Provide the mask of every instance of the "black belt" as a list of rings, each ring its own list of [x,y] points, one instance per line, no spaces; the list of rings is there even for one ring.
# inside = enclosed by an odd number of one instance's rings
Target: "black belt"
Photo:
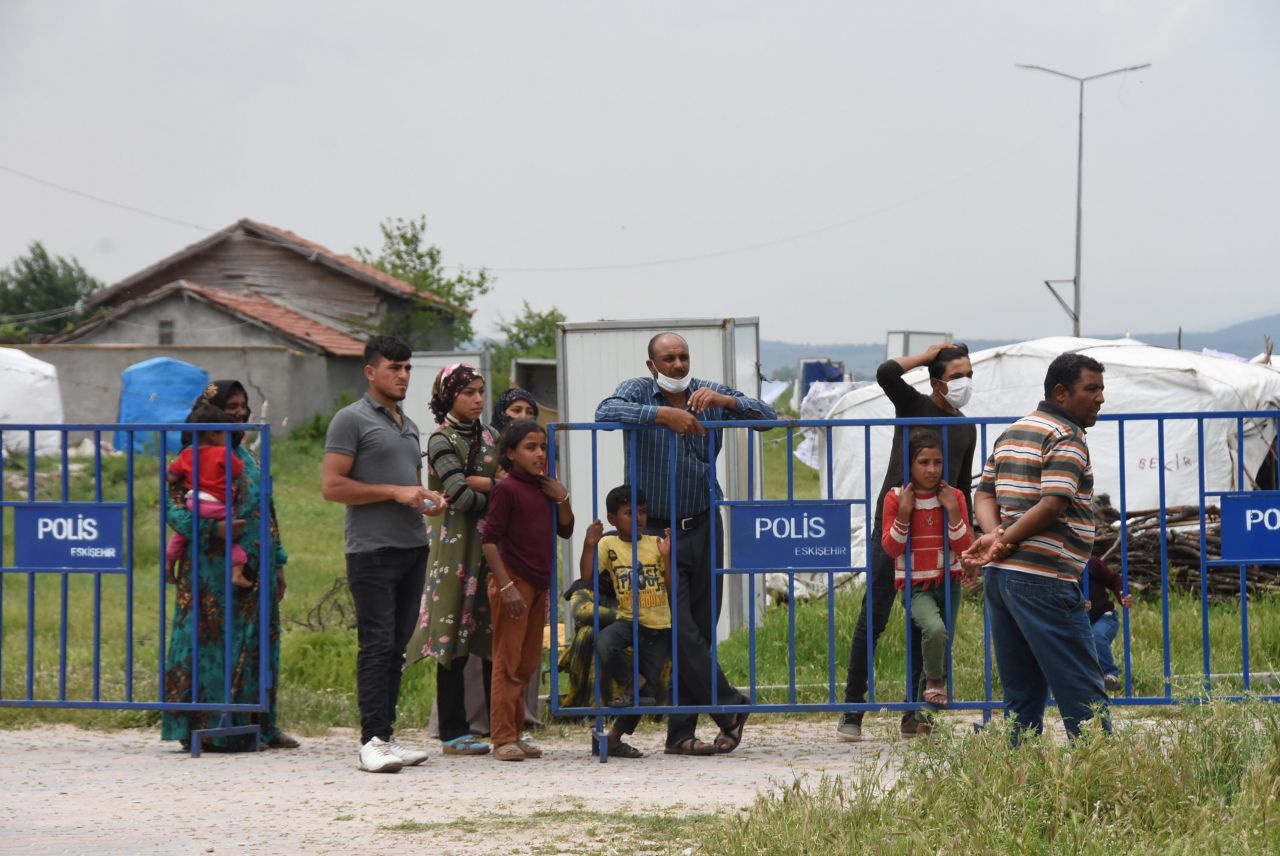
[[[709,515],[709,509],[694,515],[678,519],[673,526],[669,521],[649,516],[646,526],[651,529],[662,530],[669,528],[678,531],[690,531],[703,524]]]

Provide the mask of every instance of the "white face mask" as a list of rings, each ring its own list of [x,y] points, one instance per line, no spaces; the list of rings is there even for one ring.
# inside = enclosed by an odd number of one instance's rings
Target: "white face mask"
[[[665,392],[675,394],[684,392],[688,387],[692,378],[688,375],[683,378],[677,379],[666,376],[658,372],[655,379],[660,389]]]
[[[952,407],[959,409],[965,406],[970,400],[972,393],[972,378],[960,377],[947,382],[947,391],[943,397]]]

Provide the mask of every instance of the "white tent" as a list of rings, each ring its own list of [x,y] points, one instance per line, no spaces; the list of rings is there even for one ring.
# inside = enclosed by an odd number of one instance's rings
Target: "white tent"
[[[13,348],[0,348],[0,430],[8,424],[62,424],[63,412],[57,371],[54,366]],[[6,454],[26,453],[28,448],[28,431],[4,431],[3,448]],[[39,432],[36,437],[37,454],[51,454],[60,450],[61,438],[56,432]]]
[[[1280,373],[1264,366],[1226,360],[1192,352],[1153,347],[1131,339],[1108,341],[1063,337],[1034,340],[973,353],[974,393],[964,412],[973,417],[1007,417],[1003,423],[987,426],[984,446],[981,430],[974,462],[974,484],[990,447],[1008,422],[1030,412],[1043,397],[1043,381],[1049,363],[1062,352],[1080,352],[1098,359],[1105,367],[1106,400],[1101,414],[1138,414],[1270,410],[1280,409]],[[1249,489],[1276,436],[1276,419],[1244,419],[1245,480],[1242,487],[1237,480],[1237,419],[1204,420],[1205,490],[1210,491]],[[1128,511],[1159,508],[1161,463],[1156,420],[1127,421],[1123,432],[1125,485],[1123,500]],[[1166,506],[1199,504],[1199,451],[1196,420],[1166,420],[1164,427],[1163,475]],[[835,428],[832,436],[834,496],[846,498],[867,498],[864,428]],[[1095,476],[1095,493],[1109,493],[1113,505],[1120,508],[1121,434],[1116,422],[1101,421],[1087,432]],[[877,384],[845,394],[826,415],[832,419],[892,419],[894,409]],[[870,496],[873,501],[882,483],[891,445],[892,427],[872,428]],[[927,369],[919,368],[905,374],[905,379],[921,392],[929,392]],[[859,506],[855,506],[855,547],[861,543],[862,518]],[[819,469],[825,484],[825,457]]]

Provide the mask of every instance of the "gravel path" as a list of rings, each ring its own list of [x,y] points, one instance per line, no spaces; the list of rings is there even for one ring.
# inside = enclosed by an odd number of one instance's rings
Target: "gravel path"
[[[0,851],[25,854],[246,853],[357,853],[402,851],[438,854],[593,852],[637,852],[637,848],[602,834],[595,823],[574,823],[571,816],[539,820],[544,828],[531,832],[511,816],[554,811],[647,813],[655,806],[675,814],[721,812],[749,806],[757,795],[791,785],[796,779],[876,769],[886,781],[894,775],[897,742],[870,740],[855,745],[835,741],[832,722],[758,718],[749,723],[743,745],[734,754],[704,759],[662,755],[662,730],[646,724],[632,742],[648,754],[643,760],[613,760],[603,765],[589,755],[585,728],[553,729],[535,741],[547,752],[541,760],[502,764],[487,757],[433,757],[424,764],[393,775],[373,775],[357,771],[355,733],[339,729],[324,737],[304,738],[301,750],[244,754],[210,754],[195,760],[151,731],[87,731],[68,726],[0,732],[0,749],[7,761],[0,773]],[[881,717],[873,730],[888,737],[897,721]],[[458,824],[458,806],[468,807],[472,820]],[[421,732],[401,734],[407,743],[422,742]]]

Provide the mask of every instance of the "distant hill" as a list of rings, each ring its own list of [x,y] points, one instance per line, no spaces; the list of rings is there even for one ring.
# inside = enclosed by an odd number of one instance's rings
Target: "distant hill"
[[[885,356],[885,343],[811,345],[761,339],[761,366],[765,377],[774,377],[782,373],[793,373],[798,360],[807,357],[827,357],[844,363],[847,370],[860,379],[872,379],[876,368]],[[1183,333],[1181,347],[1185,350],[1201,350],[1207,348],[1250,358],[1264,350],[1264,336],[1270,336],[1274,342],[1280,343],[1280,313],[1233,325],[1214,332]],[[1178,344],[1178,333],[1145,333],[1128,331],[1133,338],[1154,345],[1173,348]],[[956,340],[965,341],[974,351],[1011,343],[1018,340],[989,340],[967,339],[959,335]],[[1107,334],[1086,334],[1093,338],[1112,339],[1124,337],[1125,331]]]

